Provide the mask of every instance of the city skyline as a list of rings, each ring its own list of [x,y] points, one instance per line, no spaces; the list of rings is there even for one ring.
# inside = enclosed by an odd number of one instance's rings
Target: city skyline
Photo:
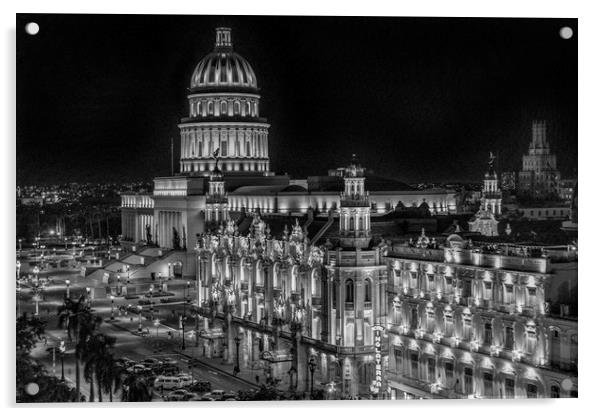
[[[500,170],[518,168],[520,158],[527,150],[532,119],[547,119],[551,146],[559,156],[558,165],[565,175],[572,176],[576,169],[576,36],[564,41],[557,32],[565,24],[576,28],[576,19],[474,19],[360,18],[169,16],[115,16],[35,15],[42,28],[36,37],[19,32],[17,66],[21,82],[17,82],[17,183],[86,181],[149,178],[170,175],[169,157],[170,137],[174,137],[174,162],[179,159],[179,135],[175,126],[186,113],[186,86],[195,63],[211,49],[212,30],[221,23],[234,27],[233,44],[255,69],[263,99],[259,112],[271,123],[270,148],[273,170],[297,177],[326,174],[327,169],[342,166],[352,153],[361,154],[364,165],[378,174],[408,182],[479,181],[489,150],[499,153]],[[76,21],[87,28],[79,37],[71,36]],[[61,38],[60,47],[70,51],[68,59],[61,59],[56,40]],[[34,15],[18,15],[17,21],[30,21]]]

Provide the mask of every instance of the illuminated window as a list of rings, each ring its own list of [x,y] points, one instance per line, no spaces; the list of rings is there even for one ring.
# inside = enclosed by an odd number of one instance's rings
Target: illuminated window
[[[352,280],[347,280],[345,283],[345,291],[346,295],[345,300],[347,302],[354,302],[354,284]]]
[[[514,398],[515,396],[515,384],[514,379],[510,378],[506,378],[505,381],[505,397],[508,398]]]
[[[486,300],[490,300],[492,297],[492,282],[486,281],[484,283],[484,289],[483,298]]]
[[[419,377],[418,370],[418,354],[416,353],[411,353],[410,358],[411,362],[410,371],[410,376],[414,378],[418,378]]]
[[[491,322],[486,322],[484,325],[484,334],[483,341],[485,345],[491,345],[492,343],[492,326]]]
[[[364,283],[365,301],[366,302],[370,302],[371,300],[371,285],[369,280],[367,278]]]
[[[532,384],[527,384],[526,388],[527,398],[537,398],[537,392],[538,390],[536,385]]]
[[[469,395],[474,393],[473,392],[473,372],[472,368],[465,367],[464,372],[464,380],[465,394]]]
[[[436,380],[436,363],[434,358],[428,358],[427,363],[427,369],[428,381],[433,382],[437,381]]]
[[[514,329],[510,326],[506,326],[505,329],[505,342],[504,344],[505,348],[512,350],[514,349]]]
[[[484,373],[483,374],[483,385],[484,391],[483,389],[484,397],[487,398],[493,398],[493,377],[492,373],[486,372]]]

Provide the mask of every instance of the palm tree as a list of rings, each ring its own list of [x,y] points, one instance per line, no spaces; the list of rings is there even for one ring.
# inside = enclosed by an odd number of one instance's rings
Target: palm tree
[[[144,402],[151,401],[152,395],[145,378],[139,375],[135,374],[130,374],[123,380],[122,387],[122,402]]]
[[[100,369],[100,375],[97,382],[102,386],[103,391],[109,394],[109,398],[112,403],[113,399],[113,392],[116,392],[121,387],[122,379],[125,375],[125,369],[117,364],[113,355],[113,353],[104,354],[99,364],[98,372]]]
[[[107,368],[114,364],[108,360],[113,361],[111,352],[109,351],[115,344],[116,338],[100,333],[90,335],[82,347],[82,358],[84,362],[84,379],[90,383],[90,401],[94,401],[94,380],[97,384],[99,401],[102,402],[102,393],[103,389],[107,391],[106,385],[108,384],[107,379],[108,377]],[[110,391],[111,385],[108,386]]]
[[[75,353],[76,391],[78,398],[80,394],[80,373],[79,362],[82,358],[82,353],[84,350],[84,344],[93,333],[101,321],[101,318],[93,315],[87,302],[84,295],[76,301],[69,299],[65,299],[64,304],[59,307],[57,312],[59,327],[66,329],[69,341],[72,341],[74,335],[76,344]]]

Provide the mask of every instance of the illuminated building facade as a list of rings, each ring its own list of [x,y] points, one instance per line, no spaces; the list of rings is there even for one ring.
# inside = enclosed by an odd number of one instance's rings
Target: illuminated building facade
[[[389,358],[386,376],[393,398],[423,397],[428,398],[508,398],[577,397],[577,330],[576,311],[569,311],[559,291],[563,284],[576,285],[576,262],[554,264],[549,257],[529,253],[527,248],[506,247],[502,254],[488,252],[484,249],[470,248],[458,235],[450,235],[442,247],[410,247],[406,245],[394,245],[386,257],[389,278],[387,289],[389,305],[388,316]]]

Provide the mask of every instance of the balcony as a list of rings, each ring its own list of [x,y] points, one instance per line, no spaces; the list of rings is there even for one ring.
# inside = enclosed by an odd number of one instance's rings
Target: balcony
[[[241,281],[240,286],[241,291],[248,291],[249,287],[249,283],[247,282],[242,282]]]
[[[342,354],[357,354],[374,353],[374,346],[372,345],[366,345],[362,346],[337,346],[337,353]]]
[[[312,306],[321,306],[322,304],[322,298],[319,296],[312,296]]]
[[[257,285],[256,283],[255,288],[255,293],[262,294],[266,293],[265,292],[265,289],[263,285]]]

